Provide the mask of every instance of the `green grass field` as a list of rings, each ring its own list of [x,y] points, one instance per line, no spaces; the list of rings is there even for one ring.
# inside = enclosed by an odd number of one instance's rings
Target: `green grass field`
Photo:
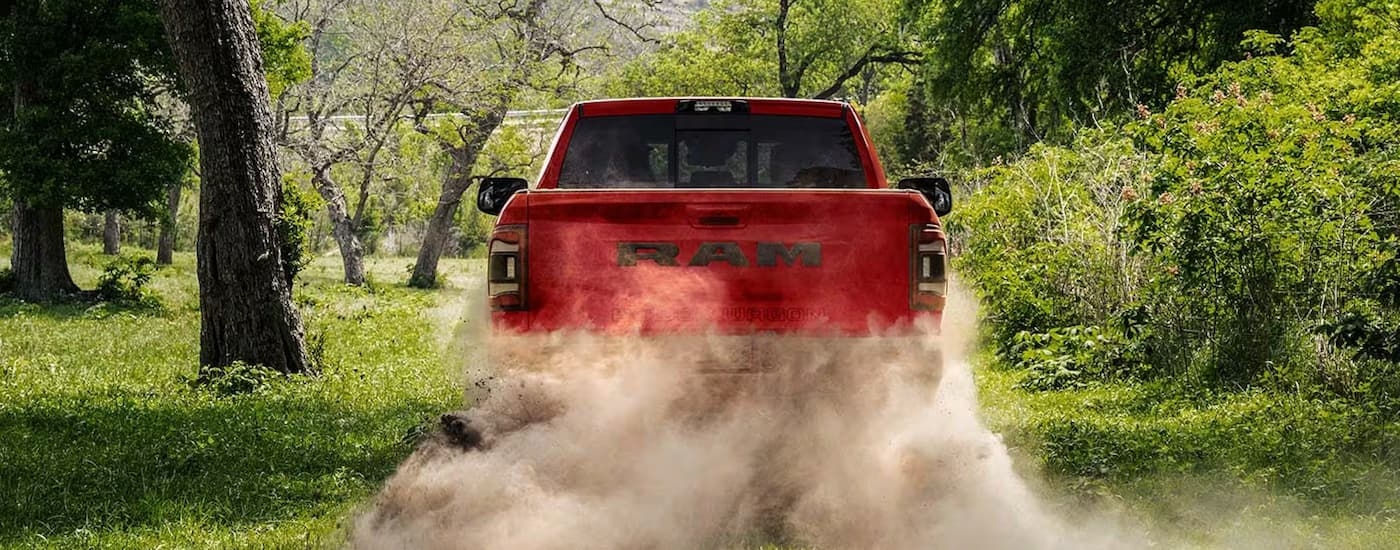
[[[978,370],[979,393],[988,426],[1001,433],[1019,460],[1024,477],[1034,480],[1061,515],[1087,523],[1092,530],[1128,517],[1128,523],[1108,530],[1144,531],[1170,548],[1400,548],[1400,424],[1379,418],[1376,413],[1341,402],[1255,391],[1188,394],[1174,384],[1109,383],[1076,390],[1029,392],[1016,386],[1026,372],[984,366]]]
[[[338,257],[319,260],[305,271],[297,292],[311,334],[324,338],[322,377],[279,380],[249,394],[226,396],[190,383],[197,369],[199,323],[192,256],[181,255],[175,266],[161,270],[152,283],[165,306],[158,310],[128,310],[97,305],[42,306],[0,300],[0,456],[0,546],[65,548],[320,547],[339,538],[343,519],[368,498],[412,448],[404,437],[437,413],[460,406],[461,392],[452,374],[461,368],[445,345],[445,325],[459,321],[465,291],[458,285],[481,268],[475,261],[444,261],[447,288],[425,292],[402,287],[409,259],[375,259],[369,267],[377,284],[372,291],[337,285]],[[91,289],[106,259],[81,245],[69,255],[79,285]]]
[[[190,384],[196,373],[198,326],[192,256],[182,255],[151,282],[164,307],[144,310],[98,305],[41,306],[0,300],[0,547],[81,548],[333,547],[345,537],[344,525],[410,451],[416,428],[461,402],[463,348],[452,336],[472,319],[466,305],[482,266],[478,261],[445,261],[446,287],[428,292],[402,287],[411,259],[372,259],[372,291],[338,284],[338,257],[319,258],[303,275],[296,292],[325,370],[320,377],[276,380],[250,393],[231,395]],[[1073,391],[1029,393],[1016,388],[1017,372],[982,367],[978,374],[986,418],[1013,448],[1025,472],[1068,517],[1129,515],[1176,546],[1241,547],[1394,548],[1400,538],[1400,427],[1345,406],[1296,396],[1242,393],[1190,397],[1147,385],[1118,384]],[[75,276],[84,288],[91,288],[107,258],[80,244],[69,254]]]

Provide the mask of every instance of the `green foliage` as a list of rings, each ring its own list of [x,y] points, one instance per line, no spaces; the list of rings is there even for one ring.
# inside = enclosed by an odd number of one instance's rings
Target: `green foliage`
[[[1150,163],[1134,149],[1130,141],[1105,131],[1084,133],[1074,148],[1038,146],[1018,163],[993,166],[967,175],[974,190],[946,221],[960,249],[953,260],[959,271],[973,279],[984,313],[984,326],[999,351],[1007,354],[1019,333],[1043,334],[1053,328],[1101,325],[1132,306],[1142,279],[1141,262],[1128,254],[1128,245],[1117,238],[1124,191],[1149,175]]]
[[[155,274],[156,264],[152,258],[144,256],[131,257],[125,256],[114,260],[105,267],[97,282],[96,292],[101,299],[107,302],[129,306],[152,308],[160,307],[160,301],[147,286]]]
[[[275,6],[285,0],[251,0],[252,18],[263,56],[264,69],[271,97],[278,97],[289,86],[307,80],[311,75],[311,57],[303,45],[311,30],[307,21],[283,21],[267,4]]]
[[[1400,168],[1393,139],[1400,128],[1375,109],[1398,105],[1395,94],[1373,95],[1376,84],[1394,89],[1376,62],[1400,61],[1399,30],[1383,29],[1358,51],[1345,45],[1359,39],[1353,31],[1341,42],[1317,29],[1306,29],[1293,39],[1294,56],[1267,55],[1226,65],[1184,89],[1161,114],[1149,114],[1133,128],[1139,142],[1159,160],[1155,176],[1128,211],[1129,236],[1162,268],[1152,280],[1155,315],[1165,334],[1184,336],[1202,347],[1207,375],[1243,383],[1298,362],[1307,329],[1336,316],[1349,300],[1376,296],[1386,291],[1376,287],[1395,255],[1396,207],[1400,205]],[[1321,6],[1325,26],[1337,24],[1327,15],[1338,3]],[[1250,44],[1273,44],[1272,38],[1255,34]]]
[[[1097,382],[1119,379],[1142,379],[1151,377],[1144,342],[1138,335],[1114,326],[1075,326],[1052,329],[1048,332],[1035,334],[1024,332],[1017,334],[1010,348],[1011,366],[1026,371],[1026,377],[1021,380],[1019,387],[1039,391],[1084,387]]]
[[[210,368],[202,372],[194,387],[207,390],[221,397],[233,396],[255,392],[269,388],[275,381],[290,378],[291,376],[260,365],[251,365],[238,361],[226,367]]]
[[[1061,143],[1073,137],[1075,128],[1117,118],[1132,111],[1138,103],[1157,106],[1171,98],[1174,86],[1183,76],[1205,72],[1244,53],[1238,45],[1246,30],[1262,28],[1287,34],[1310,22],[1314,0],[1257,1],[1229,0],[1204,4],[1182,0],[1128,0],[1109,3],[1087,0],[915,0],[908,13],[911,27],[931,47],[910,106],[910,127],[922,127],[917,138],[904,142],[904,157],[956,163],[985,162],[993,156],[1023,151],[1041,139]]]
[[[285,181],[280,196],[280,207],[276,227],[281,252],[282,270],[290,284],[314,256],[310,235],[314,222],[314,217],[322,206],[320,196],[315,192],[291,181]]]
[[[89,211],[116,209],[148,216],[157,212],[163,189],[182,178],[191,154],[155,101],[159,92],[175,88],[173,63],[155,3],[127,0],[97,3],[75,0],[41,2],[18,2],[14,11],[0,14],[0,97],[6,98],[6,107],[0,110],[0,171],[6,173],[0,192],[36,206],[73,208]]]
[[[1393,363],[1400,363],[1400,320],[1389,318],[1385,311],[1373,304],[1363,301],[1354,301],[1347,304],[1340,314],[1318,326],[1318,331],[1327,337],[1329,342],[1338,347],[1355,349],[1360,356]]]
[[[1391,118],[1400,103],[1392,73],[1400,57],[1400,29],[1380,23],[1400,15],[1395,6],[1358,0],[1332,0],[1319,5],[1320,27],[1300,30],[1289,43],[1292,54],[1281,54],[1277,36],[1251,32],[1246,43],[1258,55],[1188,80],[1160,113],[1139,105],[1138,119],[1116,136],[1111,129],[1082,130],[1070,147],[1037,146],[1017,162],[972,173],[977,190],[949,222],[966,247],[958,264],[976,283],[994,344],[1010,361],[1037,374],[1027,383],[1036,388],[1065,388],[1113,371],[1095,350],[1109,346],[1152,366],[1143,371],[1223,387],[1316,387],[1390,409],[1389,385],[1376,383],[1394,361],[1397,234],[1400,230],[1400,164],[1396,146],[1400,128]],[[1101,341],[1099,330],[1131,317],[1138,328]]]
[[[784,0],[719,0],[698,14],[693,27],[666,38],[659,50],[624,66],[605,90],[612,96],[742,95],[757,96],[811,97],[845,89],[843,76],[856,67],[855,75],[874,79],[874,74],[862,75],[864,66],[856,66],[863,57],[910,59],[902,54],[905,45],[896,20],[900,3],[896,0],[807,0],[795,3]],[[783,19],[782,5],[791,5]],[[878,62],[869,66],[873,73]]]

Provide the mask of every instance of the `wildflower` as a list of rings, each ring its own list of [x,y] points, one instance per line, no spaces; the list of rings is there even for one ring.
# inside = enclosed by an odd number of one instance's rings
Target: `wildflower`
[[[1184,84],[1177,84],[1175,92],[1176,92],[1175,99],[1180,100],[1185,99],[1188,95],[1188,90]]]
[[[1165,269],[1170,275],[1175,276],[1179,274],[1179,267],[1174,265],[1173,266],[1169,266]]]
[[[1124,187],[1120,194],[1120,198],[1124,201],[1130,202],[1135,200],[1139,197],[1136,192],[1133,188],[1129,186],[1130,187]]]
[[[1315,122],[1322,122],[1328,119],[1326,115],[1316,104],[1310,103],[1306,105],[1306,107]]]
[[[1349,113],[1343,117],[1343,122],[1348,126],[1354,125],[1356,121],[1356,117],[1353,113]]]
[[[1159,198],[1159,203],[1162,205],[1170,205],[1174,203],[1175,199],[1174,195],[1170,192],[1164,192]]]
[[[1192,181],[1189,189],[1191,194],[1194,196],[1199,196],[1202,192],[1202,184],[1198,181]]]
[[[1136,108],[1137,110],[1137,114],[1140,118],[1145,119],[1149,118],[1151,115],[1151,113],[1147,107],[1143,104],[1138,104]]]

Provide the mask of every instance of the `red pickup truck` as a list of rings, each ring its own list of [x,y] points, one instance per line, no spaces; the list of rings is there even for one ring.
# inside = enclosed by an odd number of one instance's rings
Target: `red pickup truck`
[[[532,334],[574,330],[610,334],[674,335],[679,334],[846,336],[883,336],[914,333],[916,322],[936,329],[946,299],[946,247],[938,216],[952,207],[948,184],[941,178],[912,178],[891,190],[867,132],[850,104],[833,101],[786,99],[608,99],[579,103],[569,108],[534,187],[521,178],[484,178],[477,193],[478,208],[499,218],[489,242],[488,293],[495,333]]]

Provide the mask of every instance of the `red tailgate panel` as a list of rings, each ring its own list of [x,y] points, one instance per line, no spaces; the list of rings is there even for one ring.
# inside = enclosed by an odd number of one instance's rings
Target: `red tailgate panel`
[[[529,312],[495,312],[497,327],[520,331],[579,329],[616,333],[691,333],[709,331],[732,334],[762,332],[867,335],[909,323],[909,224],[925,222],[930,214],[913,193],[895,191],[803,190],[685,191],[609,191],[530,191],[525,221],[528,225],[529,254],[526,261]],[[817,260],[813,244],[821,249]]]

